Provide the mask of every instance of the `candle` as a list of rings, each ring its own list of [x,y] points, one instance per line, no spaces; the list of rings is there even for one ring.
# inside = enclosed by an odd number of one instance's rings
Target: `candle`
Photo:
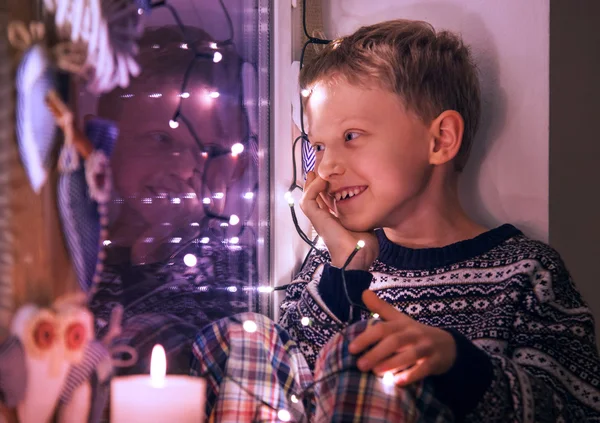
[[[204,422],[204,412],[206,388],[206,382],[202,378],[187,376],[166,375],[166,358],[164,348],[157,344],[152,351],[150,376],[144,375],[127,376],[114,378],[111,384],[111,423],[159,422],[200,423]]]

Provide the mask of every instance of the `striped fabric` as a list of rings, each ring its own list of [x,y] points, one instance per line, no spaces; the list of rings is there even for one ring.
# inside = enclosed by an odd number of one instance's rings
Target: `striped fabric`
[[[87,345],[81,362],[73,365],[70,369],[64,384],[63,389],[59,397],[59,407],[69,404],[76,389],[86,382],[90,383],[92,392],[91,405],[88,417],[88,422],[99,422],[108,400],[110,379],[112,372],[112,365],[110,353],[101,342],[93,341]]]
[[[349,342],[375,321],[360,321],[339,333],[321,350],[313,376],[302,353],[302,345],[296,344],[285,330],[264,316],[252,313],[245,313],[220,320],[204,328],[194,341],[191,374],[206,377],[208,388],[206,411],[209,422],[272,422],[279,421],[310,422],[452,422],[451,413],[433,397],[428,383],[413,384],[405,389],[385,386],[375,374],[359,372],[355,364],[355,357],[348,353]]]
[[[302,161],[304,176],[305,178],[308,172],[313,170],[316,162],[316,158],[315,153],[309,142],[306,138],[302,138]]]
[[[34,45],[24,53],[17,70],[16,81],[17,90],[16,117],[16,130],[20,155],[31,185],[35,192],[39,193],[46,180],[56,133],[56,126],[54,117],[45,103],[45,96],[50,90],[55,88],[55,73],[51,67],[46,53],[42,45]]]
[[[58,180],[58,205],[62,226],[70,256],[81,288],[84,292],[89,290],[95,273],[102,265],[98,258],[100,248],[99,243],[101,227],[97,203],[90,196],[83,165],[73,172],[61,173]],[[111,154],[119,134],[118,128],[114,122],[94,117],[87,122],[85,128],[86,137],[92,142],[94,149],[104,152],[108,158]]]
[[[10,335],[0,344],[0,402],[10,408],[14,408],[25,397],[26,383],[26,378],[24,377],[26,370],[24,351],[21,343],[17,337]]]
[[[87,346],[81,362],[73,365],[70,369],[64,384],[59,400],[59,404],[67,404],[71,400],[73,392],[82,384],[86,381],[90,380],[91,375],[99,367],[103,367],[103,374],[105,379],[109,378],[111,365],[108,366],[109,372],[105,364],[110,363],[111,358],[107,349],[100,343],[96,341],[92,341]]]
[[[87,346],[81,362],[74,365],[70,368],[61,393],[58,400],[58,408],[63,407],[69,404],[76,389],[85,383],[89,383],[91,388],[91,396],[90,407],[87,420],[90,423],[99,422],[101,419],[108,400],[110,379],[112,374],[112,363],[110,354],[104,345],[97,341],[92,341]]]

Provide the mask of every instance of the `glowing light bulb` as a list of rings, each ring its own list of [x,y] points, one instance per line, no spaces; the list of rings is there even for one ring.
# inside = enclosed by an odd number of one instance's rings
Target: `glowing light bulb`
[[[188,47],[188,44],[186,43],[182,43],[180,46],[181,49],[186,49],[187,51]]]
[[[304,89],[301,91],[301,95],[304,97],[308,97],[310,94],[310,90],[306,89]]]
[[[203,197],[203,204],[209,205],[211,202],[210,198],[205,197],[204,199]]]
[[[253,333],[257,331],[257,324],[253,321],[249,320],[245,320],[247,321],[244,321],[243,326],[244,330],[249,333]]]
[[[142,8],[138,8],[137,12],[139,16],[143,15],[144,11]]]
[[[174,237],[172,238],[171,239],[171,243],[177,244],[181,242],[182,238],[180,237]]]
[[[254,196],[254,193],[252,192],[247,192],[243,195],[243,199],[244,198],[248,200],[252,200]]]
[[[103,241],[103,245],[106,246],[110,245],[112,243],[111,240],[107,240],[109,239]]]
[[[204,237],[199,241],[203,244],[208,244],[210,240],[208,237]]]
[[[186,254],[183,259],[185,265],[189,267],[194,267],[197,263],[197,257],[193,254]]]
[[[258,292],[265,293],[270,293],[274,291],[274,289],[272,287],[268,286],[259,286],[258,288]]]
[[[162,94],[160,93],[152,93],[154,94],[150,94],[149,97],[152,98],[161,98],[162,96]]]
[[[224,193],[222,192],[216,192],[215,194],[214,192],[213,198],[218,199],[223,199],[224,197]]]
[[[236,156],[240,154],[244,151],[244,145],[240,143],[237,143],[232,145],[231,150],[233,156]]]
[[[365,242],[363,240],[359,240],[357,243],[357,248],[359,248],[359,249],[364,247],[365,246]]]
[[[229,223],[230,224],[234,226],[238,224],[240,221],[239,217],[236,215],[234,214],[230,216]]]
[[[239,238],[237,237],[233,237],[230,239],[230,243],[233,244],[238,244],[239,242]]]
[[[287,191],[284,195],[285,198],[288,203],[289,207],[294,206],[294,199],[292,193],[289,191]]]
[[[209,93],[209,96],[214,99],[218,98],[220,95],[221,94],[217,91],[214,91]]]
[[[181,204],[181,199],[179,198],[172,198],[171,201],[172,204]]]
[[[373,313],[372,317],[375,319],[379,319],[379,317],[380,317],[378,313]]]
[[[301,320],[301,324],[304,326],[308,326],[310,323],[310,319],[307,317],[302,317]]]
[[[280,409],[277,414],[278,417],[280,421],[287,422],[289,422],[291,419],[291,415],[288,411],[284,409]]]
[[[290,395],[292,396],[290,398],[293,403],[297,403],[299,402],[298,398],[294,395]]]
[[[231,286],[227,288],[228,291],[233,293],[237,292],[237,287],[233,286]]]
[[[190,93],[188,92],[184,92],[179,95],[182,98],[186,99],[190,97]]]
[[[211,49],[217,49],[218,46],[216,42],[211,42],[209,45]]]
[[[161,344],[156,344],[153,348],[151,356],[151,363],[150,370],[151,384],[156,387],[160,387],[164,386],[165,382],[166,370],[167,365],[166,358],[166,354],[164,349]]]
[[[389,372],[385,372],[382,379],[384,384],[385,385],[389,387],[394,385],[394,375],[392,372],[388,371]]]
[[[213,62],[216,63],[220,62],[221,61],[223,57],[221,53],[219,52],[215,52],[213,56]]]

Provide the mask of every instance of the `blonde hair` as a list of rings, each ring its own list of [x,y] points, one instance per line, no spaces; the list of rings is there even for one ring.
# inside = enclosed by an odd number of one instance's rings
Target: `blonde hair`
[[[476,67],[469,50],[460,37],[448,31],[437,32],[430,24],[421,21],[393,20],[359,28],[354,34],[334,40],[323,48],[310,63],[303,67],[300,76],[301,89],[309,89],[317,83],[340,76],[350,83],[360,85],[378,84],[383,88],[398,95],[409,110],[417,114],[426,125],[446,110],[454,110],[461,114],[464,121],[464,132],[461,147],[454,160],[455,168],[460,172],[466,164],[480,118],[480,90]]]

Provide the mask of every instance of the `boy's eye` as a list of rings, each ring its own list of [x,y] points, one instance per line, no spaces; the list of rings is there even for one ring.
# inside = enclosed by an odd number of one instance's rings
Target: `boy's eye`
[[[348,132],[344,134],[345,141],[351,141],[353,140],[360,135],[359,133],[355,132]]]
[[[154,132],[150,134],[149,135],[150,139],[158,145],[161,146],[167,146],[172,145],[173,141],[171,137],[165,133],[161,132]]]
[[[323,151],[324,148],[325,147],[319,144],[315,144],[311,146],[314,152],[319,152]]]

